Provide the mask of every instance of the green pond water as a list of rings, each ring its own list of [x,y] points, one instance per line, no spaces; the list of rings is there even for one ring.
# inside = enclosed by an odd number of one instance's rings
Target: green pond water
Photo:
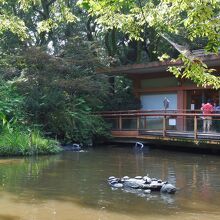
[[[169,220],[220,220],[220,155],[209,155],[185,153],[150,149],[140,152],[136,152],[130,147],[111,147],[103,146],[98,148],[92,148],[85,152],[65,152],[59,155],[34,158],[16,158],[10,159],[4,158],[0,159],[0,220],[111,220]],[[176,195],[163,195],[158,192],[154,192],[143,197],[133,193],[126,192],[120,189],[114,191],[107,183],[107,178],[112,175],[119,177],[127,175],[131,177],[138,175],[147,175],[165,180],[167,180],[178,188]]]

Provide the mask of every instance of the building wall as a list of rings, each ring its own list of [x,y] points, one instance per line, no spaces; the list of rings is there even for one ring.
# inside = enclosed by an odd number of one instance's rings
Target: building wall
[[[170,101],[168,110],[177,110],[182,113],[187,107],[187,90],[200,89],[190,81],[181,81],[171,75],[170,77],[150,78],[140,78],[138,81],[136,77],[136,81],[135,94],[140,98],[142,106],[142,110],[164,110],[163,100],[166,98]],[[186,127],[186,122],[183,117],[176,117],[176,128],[179,130],[184,130]],[[161,121],[154,121],[154,128],[156,123],[161,126]]]
[[[169,107],[168,109],[176,110],[177,108],[177,92],[170,93],[165,93],[161,92],[163,93],[154,93],[142,95],[140,97],[141,102],[142,106],[142,110],[163,110],[164,108],[164,104],[163,102],[166,97],[169,101]]]
[[[153,88],[170,87],[174,87],[178,86],[178,80],[174,77],[165,77],[161,78],[145,79],[141,80],[141,89],[149,88]]]
[[[134,87],[134,94],[141,99],[143,109],[147,109],[151,110],[156,107],[159,109],[163,109],[162,101],[166,96],[170,96],[171,101],[170,105],[171,104],[169,109],[175,109],[182,110],[187,109],[187,91],[192,90],[202,90],[211,89],[209,88],[205,88],[199,87],[190,81],[188,80],[179,80],[173,76],[171,74],[170,77],[162,77],[156,78],[152,76],[152,78],[149,77],[145,78],[143,76],[139,78],[137,77],[133,81],[135,86]],[[149,107],[149,106],[154,106],[150,108]]]

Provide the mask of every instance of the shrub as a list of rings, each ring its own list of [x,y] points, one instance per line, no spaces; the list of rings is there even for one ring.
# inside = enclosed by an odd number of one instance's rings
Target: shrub
[[[10,156],[17,155],[15,156],[21,155],[25,156],[26,155],[36,155],[49,154],[53,154],[57,153],[61,151],[61,149],[58,145],[58,142],[54,140],[46,139],[41,136],[39,131],[35,131],[32,133],[25,132],[18,130],[12,130],[4,129],[0,135],[0,156]]]

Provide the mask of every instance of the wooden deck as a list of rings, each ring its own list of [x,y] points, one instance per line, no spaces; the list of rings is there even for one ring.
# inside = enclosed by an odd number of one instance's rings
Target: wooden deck
[[[179,132],[181,131],[166,131],[166,137],[173,137],[184,138],[194,140],[194,132],[185,131]],[[198,132],[197,135],[197,139],[202,140],[213,140],[220,141],[220,133],[218,133],[210,131],[210,132],[205,133],[203,132]],[[163,137],[163,132],[161,131],[140,131],[139,134],[141,135],[152,136],[156,136]]]
[[[132,111],[130,112],[113,112],[103,113],[103,116],[107,121],[112,123],[112,129],[111,131],[114,142],[129,143],[133,142],[140,141],[147,143],[155,143],[184,146],[185,145],[196,147],[201,146],[202,148],[207,147],[213,147],[220,150],[220,114],[212,114],[213,124],[209,132],[203,132],[203,120],[201,119],[203,115],[200,113],[190,113],[186,112],[182,113],[176,112],[161,112],[157,113],[144,111],[138,112]],[[161,127],[158,129],[151,129],[152,126],[157,127],[155,126]],[[172,119],[172,125],[169,124],[169,119]],[[154,121],[152,120],[157,119]]]

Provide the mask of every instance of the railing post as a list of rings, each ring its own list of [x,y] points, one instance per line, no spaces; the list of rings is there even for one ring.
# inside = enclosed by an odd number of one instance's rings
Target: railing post
[[[122,130],[122,116],[119,116],[119,130]]]
[[[137,129],[138,131],[140,128],[140,122],[139,117],[138,115],[136,119],[137,121],[136,120],[137,125],[136,123]]]
[[[198,116],[194,115],[194,140],[197,140],[197,132],[198,134],[197,125],[197,117]]]
[[[146,131],[147,127],[147,116],[144,116],[144,128]]]
[[[167,136],[166,135],[166,116],[164,116],[163,119],[163,137]]]

